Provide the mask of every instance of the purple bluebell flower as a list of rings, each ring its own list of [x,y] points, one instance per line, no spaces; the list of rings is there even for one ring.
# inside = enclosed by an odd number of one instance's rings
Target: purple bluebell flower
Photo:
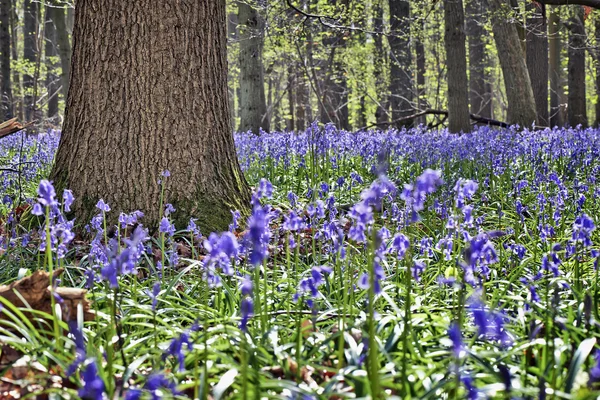
[[[167,236],[172,237],[175,233],[175,228],[168,218],[164,217],[161,220],[159,227],[159,231],[166,234]]]
[[[83,382],[83,387],[79,389],[78,394],[81,399],[86,400],[100,400],[104,399],[105,387],[104,381],[98,376],[98,371],[95,359],[90,359],[81,374],[81,378]]]
[[[585,214],[581,214],[583,215],[577,217],[573,225],[572,241],[577,242],[581,242],[584,247],[588,247],[592,245],[590,234],[596,229],[594,222],[590,217]]]
[[[191,348],[191,344],[188,331],[185,331],[180,334],[180,336],[173,339],[169,345],[168,349],[166,351],[163,355],[163,360],[170,356],[176,357],[178,361],[179,367],[180,372],[184,370],[184,358],[185,356],[183,350],[185,344],[188,350]]]
[[[164,388],[174,395],[178,394],[175,383],[169,379],[164,375],[160,373],[156,373],[149,376],[143,389],[149,390],[152,400],[160,400],[163,396]]]
[[[37,191],[38,197],[38,202],[42,205],[46,207],[54,207],[57,205],[55,189],[51,182],[47,180],[41,180]]]
[[[452,322],[448,330],[448,334],[452,344],[452,350],[455,357],[459,358],[464,350],[464,346],[462,338],[462,334],[458,325],[456,322]]]
[[[74,200],[74,198],[73,194],[71,190],[65,189],[63,192],[63,201],[64,211],[69,212],[72,210],[70,208]]]
[[[97,202],[96,206],[99,210],[105,212],[109,212],[111,209],[109,205],[105,203],[103,199],[101,199]]]
[[[168,203],[165,205],[164,216],[168,216],[176,211],[176,210],[171,203]]]

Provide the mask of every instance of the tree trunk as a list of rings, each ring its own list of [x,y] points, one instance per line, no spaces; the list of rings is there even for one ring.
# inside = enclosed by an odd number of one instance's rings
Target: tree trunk
[[[227,92],[226,23],[225,0],[204,1],[190,0],[134,0],[89,0],[78,3],[75,13],[73,67],[63,131],[51,177],[59,191],[65,188],[72,189],[76,198],[74,213],[83,226],[98,210],[94,207],[99,198],[104,200],[112,207],[111,215],[140,209],[145,214],[144,225],[156,226],[162,215],[159,205],[161,190],[158,180],[163,180],[166,188],[164,201],[171,203],[177,210],[173,215],[177,226],[184,227],[190,217],[198,217],[198,224],[205,233],[226,229],[231,219],[230,210],[237,209],[247,214],[250,197],[248,187],[237,161],[230,122]],[[170,178],[161,178],[161,172],[170,170]]]
[[[382,124],[388,121],[389,117],[387,107],[388,100],[385,73],[388,63],[388,54],[384,51],[383,42],[383,35],[378,34],[374,36],[375,51],[374,58],[374,73],[375,85],[377,96],[375,100],[377,101],[377,106],[375,114],[376,122],[378,124]],[[384,16],[382,0],[376,0],[374,7],[374,18],[373,23],[375,32],[384,32],[383,21]]]
[[[0,0],[0,74],[1,78],[0,87],[0,122],[2,121],[11,119],[13,115],[12,108],[12,97],[10,56],[11,58],[10,47],[10,22],[11,0]]]
[[[584,128],[588,125],[586,105],[585,59],[586,42],[583,13],[584,14],[583,6],[576,6],[569,25],[568,68],[568,106],[567,108],[569,125],[573,127],[581,124]]]
[[[295,103],[294,89],[295,81],[295,77],[294,68],[290,65],[287,72],[288,86],[287,90],[288,100],[288,117],[286,123],[286,129],[291,132],[295,129],[294,109]]]
[[[444,5],[445,31],[445,43],[448,73],[447,75],[448,89],[448,113],[449,131],[453,133],[468,132],[471,130],[469,113],[467,72],[465,40],[466,42],[464,24],[465,25],[463,4],[462,0],[445,0]]]
[[[543,126],[550,126],[548,106],[548,79],[549,75],[548,52],[547,22],[545,5],[540,3],[528,2],[527,7],[528,13],[526,35],[526,61],[536,105],[537,121],[538,125]]]
[[[417,69],[416,70],[417,96],[419,109],[423,110],[427,108],[426,91],[426,82],[425,78],[426,72],[426,58],[424,42],[424,38],[423,38],[425,27],[424,23],[422,23],[421,30],[415,44],[416,62]],[[426,117],[425,115],[416,119],[416,124],[426,124]]]
[[[486,44],[484,41],[485,34],[484,23],[484,11],[487,7],[485,0],[469,0],[466,5],[466,23],[469,51],[469,96],[471,113],[487,118],[491,118],[492,114],[490,86],[487,81],[486,67],[488,67],[488,58],[486,54]]]
[[[390,103],[392,111],[392,120],[397,120],[414,113],[412,102],[413,97],[411,71],[411,66],[412,60],[410,46],[410,5],[408,1],[404,0],[389,0],[391,34],[388,38],[391,53],[390,68]],[[405,120],[400,124],[396,124],[397,129],[403,126],[409,127],[413,126],[414,121],[410,120]]]
[[[600,19],[596,19],[595,24],[596,46],[596,53],[595,51],[596,59],[596,95],[598,98],[596,104],[595,110],[596,116],[595,126],[600,128]]]
[[[308,85],[305,79],[304,74],[301,74],[296,77],[296,83],[295,87],[296,89],[296,129],[299,131],[304,131],[307,127],[309,123],[307,120],[307,113],[306,106],[309,101],[309,94]],[[302,66],[298,66],[297,70],[302,70]]]
[[[562,92],[561,83],[562,68],[561,67],[561,51],[562,45],[559,30],[560,19],[556,11],[556,7],[551,8],[549,20],[549,68],[550,90],[550,127],[565,125],[563,119],[561,118],[562,114],[560,106],[561,92]]]
[[[21,121],[23,121],[24,112],[23,107],[23,99],[22,95],[23,91],[21,76],[17,69],[13,69],[12,93],[13,95],[13,115],[17,117]],[[17,37],[18,15],[16,9],[16,3],[13,3],[13,0],[8,0],[10,5],[12,6],[10,10],[10,37],[11,57],[13,62],[17,63],[19,59],[19,56],[17,44]],[[18,90],[19,95],[15,94]]]
[[[55,66],[54,59],[57,55],[56,45],[56,31],[54,23],[52,19],[52,7],[46,7],[45,26],[45,33],[44,37],[45,41],[46,78],[47,95],[48,103],[48,111],[47,115],[51,120],[58,116],[58,86],[59,79],[55,72]]]
[[[511,124],[518,124],[522,127],[530,127],[536,120],[536,110],[534,96],[517,29],[513,23],[509,23],[506,18],[511,12],[510,7],[502,0],[489,0],[490,9],[492,16],[493,33],[497,48],[504,80],[508,104],[507,122]]]
[[[251,131],[258,134],[260,128],[269,132],[269,121],[267,117],[267,111],[264,87],[264,71],[262,61],[264,20],[255,7],[244,2],[238,2],[238,27],[240,34],[240,47],[239,52],[240,74],[239,78],[240,84],[240,131]]]
[[[28,71],[24,76],[23,80],[25,93],[24,97],[25,109],[25,121],[31,121],[34,117],[35,104],[33,104],[34,100],[34,95],[35,77],[30,73],[35,67],[38,55],[38,28],[39,2],[32,0],[24,0],[24,52],[24,59],[28,63],[27,67]]]
[[[56,45],[60,59],[61,69],[61,81],[62,89],[61,91],[65,100],[67,99],[70,81],[71,59],[71,53],[72,53],[68,27],[65,18],[65,9],[60,7],[52,7],[50,11],[51,13],[51,17],[54,22],[56,30]]]

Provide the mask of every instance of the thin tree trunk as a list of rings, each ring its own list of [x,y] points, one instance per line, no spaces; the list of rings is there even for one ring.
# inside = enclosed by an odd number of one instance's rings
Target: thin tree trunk
[[[55,72],[55,67],[54,58],[57,57],[56,40],[56,30],[52,16],[51,7],[46,7],[45,26],[45,48],[46,74],[46,83],[48,103],[48,109],[47,116],[52,120],[59,114],[58,105],[58,96],[57,92],[59,87],[59,79]]]
[[[264,86],[263,51],[263,38],[264,20],[256,8],[244,2],[238,2],[238,18],[240,37],[239,59],[240,69],[239,79],[241,92],[240,105],[240,131],[251,131],[257,134],[261,128],[265,131],[269,131],[269,124]]]
[[[561,91],[561,77],[562,73],[561,62],[561,52],[562,44],[559,29],[560,19],[556,11],[556,7],[552,7],[550,12],[549,23],[549,68],[550,90],[550,126],[563,126],[564,124],[560,107]]]
[[[548,80],[549,74],[548,51],[547,23],[546,16],[546,5],[539,3],[531,2],[527,4],[528,13],[526,35],[526,61],[536,105],[537,121],[538,125],[543,126],[550,126],[548,104]]]
[[[596,46],[596,53],[595,51],[596,59],[596,95],[598,98],[595,109],[596,117],[595,126],[600,128],[600,19],[596,19],[595,24]]]
[[[12,91],[13,97],[13,115],[17,117],[22,122],[24,114],[23,103],[23,87],[20,73],[15,68],[13,71]],[[11,32],[10,37],[11,57],[14,63],[19,63],[19,55],[17,45],[17,37],[18,15],[16,9],[16,5],[13,0],[9,0],[9,4],[11,5],[10,18],[10,28]],[[15,94],[18,90],[19,95]]]
[[[28,71],[24,76],[24,87],[25,93],[24,97],[25,107],[25,121],[31,121],[34,117],[34,109],[35,111],[34,96],[35,76],[31,73],[35,66],[39,52],[38,45],[38,29],[39,7],[40,3],[34,0],[24,0],[24,60],[28,63],[27,67]]]
[[[65,9],[61,7],[52,7],[50,11],[52,19],[54,22],[56,30],[56,46],[57,48],[61,66],[61,76],[60,74],[62,89],[63,98],[67,99],[69,89],[70,81],[71,57],[72,51],[68,27],[65,18]]]
[[[536,120],[536,112],[534,96],[517,29],[513,23],[508,22],[506,18],[510,15],[511,10],[504,0],[488,0],[492,17],[493,31],[504,80],[508,104],[507,122],[511,124],[518,124],[522,127],[530,127]]]
[[[447,76],[448,88],[448,113],[449,131],[453,133],[469,132],[471,130],[469,112],[467,70],[465,42],[466,42],[464,25],[465,25],[463,4],[462,0],[445,0],[444,5],[445,31],[445,44],[448,72]]]
[[[1,77],[0,88],[0,122],[11,119],[13,115],[12,106],[11,68],[10,61],[11,56],[10,49],[11,38],[10,37],[10,24],[11,0],[0,0],[0,73]]]
[[[583,15],[584,13],[583,7],[577,5],[574,9],[574,14],[570,21],[569,27],[568,66],[568,106],[567,108],[569,125],[573,127],[581,124],[584,128],[588,125],[586,105],[585,59],[586,40]]]
[[[304,74],[301,74],[296,77],[296,117],[296,128],[298,131],[302,131],[306,129],[308,125],[306,109],[306,106],[309,101],[309,96],[308,85],[304,77]],[[302,67],[298,67],[297,70],[301,70]]]
[[[488,59],[485,48],[486,44],[484,41],[485,35],[484,22],[484,13],[487,8],[485,0],[469,0],[466,5],[466,23],[469,51],[469,96],[471,113],[487,118],[491,118],[491,94],[488,90],[489,86],[486,75],[486,67],[488,67]]]
[[[295,75],[294,70],[292,66],[290,66],[287,71],[288,85],[288,108],[289,106],[288,112],[289,114],[286,123],[286,127],[288,131],[293,131],[295,128],[294,110],[295,102],[294,90],[295,82]]]
[[[385,123],[389,120],[389,116],[387,108],[388,100],[388,94],[387,94],[389,87],[386,87],[385,71],[386,71],[388,63],[388,53],[384,51],[383,42],[383,35],[378,34],[374,36],[375,51],[374,54],[374,71],[375,85],[377,96],[375,99],[377,104],[375,115],[376,121],[379,124]],[[374,32],[383,32],[383,21],[384,13],[382,2],[385,0],[376,0],[374,4]]]
[[[413,94],[411,72],[411,67],[412,59],[410,47],[410,5],[408,1],[404,0],[389,0],[391,34],[388,38],[391,53],[390,62],[390,103],[392,111],[392,120],[397,120],[414,113],[412,102],[413,100]],[[395,127],[400,128],[403,126],[410,127],[414,125],[414,120],[404,120]]]
[[[416,54],[416,63],[417,69],[416,68],[417,97],[420,110],[427,108],[426,93],[426,82],[425,78],[426,72],[426,57],[423,36],[425,27],[423,22],[420,30],[419,37],[416,38],[415,50]],[[416,119],[416,124],[426,124],[426,116],[425,115]]]
[[[229,115],[229,104],[227,95],[226,14],[225,0],[202,1],[192,0],[139,0],[133,1],[111,0],[88,0],[78,2],[75,12],[73,70],[62,136],[51,177],[60,192],[64,188],[72,189],[76,198],[74,213],[83,226],[98,211],[94,206],[100,198],[111,206],[113,219],[120,212],[143,211],[145,225],[156,226],[162,215],[160,208],[161,186],[158,182],[162,179],[166,188],[164,201],[173,204],[177,211],[172,215],[178,227],[185,227],[190,217],[198,217],[198,225],[205,232],[226,230],[231,218],[230,210],[238,209],[247,215],[250,198],[249,190],[237,161]],[[162,178],[161,172],[170,170],[170,178]]]

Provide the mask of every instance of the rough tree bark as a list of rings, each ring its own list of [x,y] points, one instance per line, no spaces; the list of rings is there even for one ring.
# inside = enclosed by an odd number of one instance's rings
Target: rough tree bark
[[[465,25],[463,4],[462,0],[445,0],[444,5],[445,33],[445,45],[448,71],[447,75],[448,89],[448,113],[449,131],[453,133],[467,132],[471,131],[469,112],[467,71],[465,42],[466,42],[464,25]]]
[[[548,104],[548,80],[549,74],[548,51],[547,21],[546,18],[546,6],[540,3],[528,2],[527,5],[528,14],[526,30],[526,61],[536,105],[537,121],[538,125],[543,126],[550,126]]]
[[[561,95],[562,89],[560,85],[562,72],[561,63],[561,53],[562,43],[559,30],[560,19],[554,6],[550,11],[548,27],[549,43],[549,68],[550,90],[550,126],[564,126],[560,104]]]
[[[240,85],[240,131],[251,131],[258,134],[260,128],[269,132],[269,120],[267,116],[267,110],[264,86],[263,51],[263,37],[264,21],[257,9],[257,5],[239,1],[238,6],[238,25],[240,41],[239,55],[240,73],[239,77]]]
[[[412,60],[410,46],[410,5],[408,1],[404,0],[389,0],[390,26],[391,34],[388,38],[391,53],[390,58],[390,103],[392,111],[392,120],[399,120],[414,113],[412,102],[413,98],[413,93],[411,73],[411,66]],[[397,128],[413,126],[414,121],[410,120],[406,120],[401,123],[396,125]]]
[[[13,115],[12,108],[12,98],[11,75],[10,56],[11,58],[10,47],[10,22],[11,0],[0,0],[0,74],[1,78],[0,87],[0,121],[11,119]]]
[[[24,59],[29,63],[28,68],[29,72],[34,70],[38,55],[38,25],[39,7],[40,3],[34,0],[24,0],[24,24],[23,28],[24,32]],[[31,121],[34,117],[35,104],[33,104],[34,98],[33,94],[35,82],[35,77],[30,73],[26,73],[23,80],[25,93],[24,97],[25,109],[25,117],[26,121]]]
[[[486,52],[484,39],[485,35],[484,23],[485,11],[487,8],[486,0],[469,0],[465,6],[466,16],[466,25],[468,41],[469,55],[469,97],[471,113],[487,118],[492,118],[491,88],[487,78],[486,67],[488,67],[489,61]]]
[[[45,26],[44,28],[45,32],[44,38],[45,42],[44,50],[45,54],[46,68],[46,83],[48,103],[48,109],[47,116],[51,119],[55,118],[58,114],[58,99],[59,79],[55,72],[55,68],[54,59],[57,55],[56,42],[56,31],[54,23],[52,19],[52,7],[46,7]]]
[[[511,124],[518,124],[522,127],[530,127],[536,120],[536,112],[534,96],[517,29],[514,24],[507,21],[511,11],[509,5],[503,0],[488,0],[491,12],[494,38],[498,52],[503,75],[508,103],[507,122]]]
[[[94,206],[101,197],[111,206],[113,215],[138,209],[145,213],[144,224],[155,227],[163,212],[159,208],[161,172],[169,169],[171,176],[166,181],[165,201],[172,203],[177,210],[173,216],[178,226],[185,226],[190,217],[198,217],[198,224],[204,233],[226,229],[231,219],[230,210],[235,209],[247,213],[250,197],[248,188],[237,161],[230,122],[227,92],[226,25],[225,0],[202,1],[192,0],[134,0],[88,0],[77,4],[75,13],[73,67],[62,136],[51,177],[58,189],[71,188],[75,195],[74,214],[83,226],[98,211]]]
[[[568,66],[568,105],[567,109],[568,117],[568,124],[574,127],[581,124],[584,128],[588,125],[586,105],[585,63],[586,37],[584,23],[584,11],[582,6],[574,7],[573,16],[570,20],[569,27]]]

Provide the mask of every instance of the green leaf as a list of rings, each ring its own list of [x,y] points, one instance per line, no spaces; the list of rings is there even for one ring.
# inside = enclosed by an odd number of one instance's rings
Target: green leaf
[[[581,342],[578,348],[575,353],[570,365],[565,387],[565,392],[570,393],[573,387],[576,377],[580,370],[582,365],[592,350],[596,342],[596,338],[588,338]]]
[[[215,400],[220,400],[229,387],[232,385],[235,379],[238,374],[238,369],[231,369],[224,374],[219,381],[215,387],[213,391],[213,396]]]

